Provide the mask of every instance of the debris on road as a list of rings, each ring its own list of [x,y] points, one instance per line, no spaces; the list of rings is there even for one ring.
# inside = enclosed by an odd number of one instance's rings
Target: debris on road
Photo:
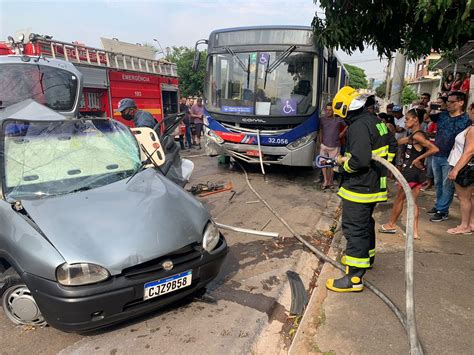
[[[231,181],[224,185],[222,184],[216,184],[209,182],[205,184],[199,183],[201,184],[192,185],[190,189],[186,191],[190,192],[194,195],[199,195],[197,196],[203,197],[214,194],[226,191],[229,191],[233,189],[233,185]],[[234,194],[235,196],[235,192],[234,190]],[[232,195],[231,198],[233,197]]]
[[[223,224],[217,223],[216,221],[216,224],[219,228],[227,230],[235,231],[237,232],[249,234],[262,236],[269,237],[278,238],[279,234],[275,232],[267,232],[249,229],[231,226]]]
[[[304,311],[309,300],[303,283],[300,277],[296,272],[292,271],[287,271],[286,273],[290,283],[291,291],[291,298],[290,315],[302,315]]]
[[[272,220],[271,217],[261,228],[260,230],[263,231],[268,225]]]

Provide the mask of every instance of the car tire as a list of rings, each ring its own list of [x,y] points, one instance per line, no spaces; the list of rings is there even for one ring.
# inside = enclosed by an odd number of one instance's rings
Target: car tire
[[[46,323],[36,302],[27,286],[15,270],[11,267],[0,276],[0,294],[2,307],[5,314],[10,321],[17,325],[21,325],[44,326]]]

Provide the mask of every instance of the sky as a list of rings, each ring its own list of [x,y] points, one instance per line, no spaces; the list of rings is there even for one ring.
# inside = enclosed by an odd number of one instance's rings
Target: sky
[[[309,26],[316,11],[320,16],[325,14],[310,0],[137,0],[64,0],[60,1],[28,0],[0,0],[0,40],[6,40],[9,35],[13,35],[19,30],[29,30],[35,33],[46,35],[52,35],[54,39],[66,42],[78,41],[93,47],[101,47],[100,37],[117,38],[122,41],[133,43],[155,43],[152,39],[158,39],[162,48],[177,46],[193,46],[197,40],[207,38],[212,30],[223,28],[256,25],[298,25]],[[350,56],[338,50],[338,55],[344,63],[349,63],[365,69],[367,77],[384,80],[386,61],[380,61],[373,50],[368,49],[362,53],[358,52]]]

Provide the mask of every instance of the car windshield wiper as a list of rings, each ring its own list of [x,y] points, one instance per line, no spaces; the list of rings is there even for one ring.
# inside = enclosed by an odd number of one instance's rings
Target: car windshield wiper
[[[152,158],[152,157],[159,149],[159,147],[155,149],[155,151],[151,154],[148,153],[148,152],[143,145],[144,144],[140,144],[140,147],[146,156],[148,158],[140,163],[140,164],[134,171],[130,177],[127,181],[126,184],[128,184],[133,178],[135,176],[144,169],[147,164],[151,162],[157,170],[158,170],[162,173],[161,169],[160,168],[157,164]]]
[[[246,71],[247,75],[249,73],[249,69],[241,59],[237,56],[233,50],[227,47],[223,48],[231,55],[232,55],[232,57],[236,58],[239,64],[245,73]]]

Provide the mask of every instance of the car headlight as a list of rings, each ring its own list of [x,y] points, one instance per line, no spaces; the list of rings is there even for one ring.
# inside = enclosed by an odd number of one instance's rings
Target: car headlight
[[[225,141],[224,140],[211,130],[209,129],[207,132],[208,137],[216,142],[216,143],[221,144]]]
[[[104,268],[98,265],[87,263],[80,263],[72,264],[64,263],[57,268],[56,273],[56,277],[58,282],[63,285],[68,286],[77,286],[84,285],[101,282],[109,278],[110,276],[109,272]]]
[[[287,145],[287,148],[291,150],[297,149],[298,148],[309,143],[311,141],[315,139],[317,135],[317,132],[314,132],[310,134],[302,137]]]
[[[217,245],[219,240],[220,235],[219,230],[217,226],[214,221],[210,220],[206,226],[204,231],[203,244],[203,249],[209,252],[213,250]]]

